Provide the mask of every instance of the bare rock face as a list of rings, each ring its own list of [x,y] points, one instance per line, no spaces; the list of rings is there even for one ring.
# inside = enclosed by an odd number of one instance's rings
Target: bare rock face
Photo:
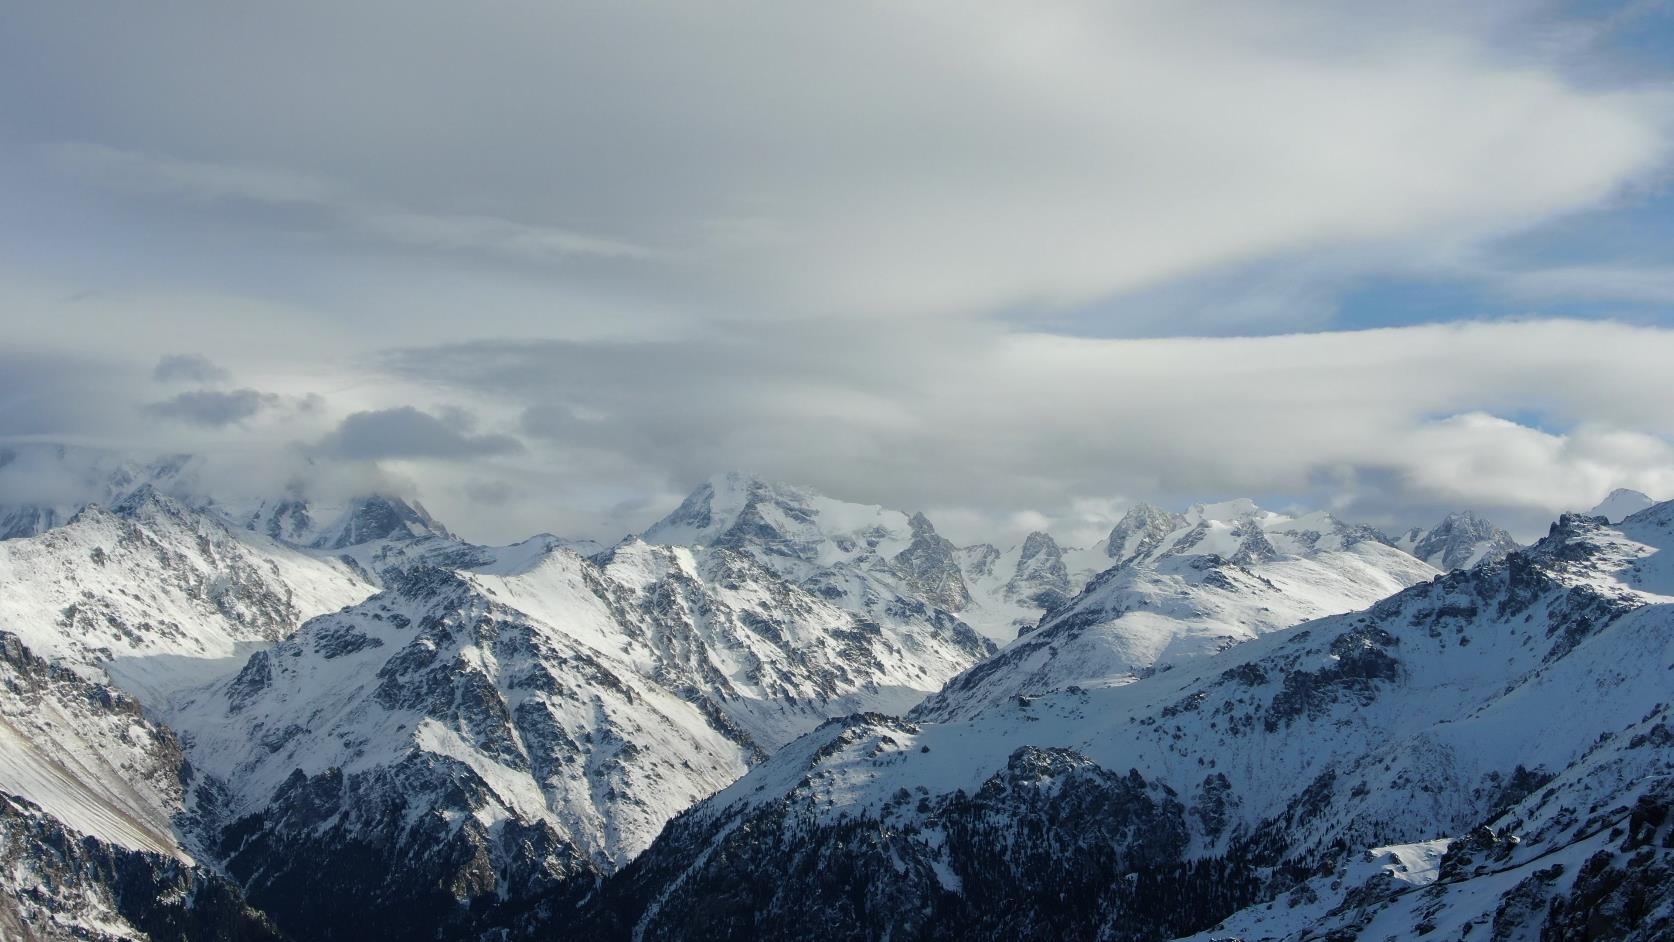
[[[1071,578],[1062,550],[1049,534],[1037,531],[1029,534],[1022,545],[1016,569],[1005,590],[1010,598],[1028,603],[1049,612],[1065,604],[1073,592]]]
[[[970,595],[962,580],[961,570],[956,557],[957,549],[952,543],[937,533],[928,519],[920,512],[910,518],[912,537],[910,545],[892,560],[911,591],[931,604],[949,611],[958,611],[970,603]]]

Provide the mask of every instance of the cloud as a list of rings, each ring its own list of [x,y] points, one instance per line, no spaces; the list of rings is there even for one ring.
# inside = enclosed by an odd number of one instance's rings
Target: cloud
[[[209,428],[218,428],[242,422],[279,403],[279,396],[248,388],[229,391],[209,390],[196,390],[184,392],[166,400],[150,404],[145,408],[153,415]]]
[[[572,489],[602,478],[670,500],[715,470],[740,467],[849,498],[987,521],[988,532],[1010,532],[1041,515],[1081,534],[1098,529],[1097,508],[1112,514],[1136,498],[1182,507],[1194,501],[1248,495],[1278,505],[1326,506],[1372,523],[1407,526],[1451,509],[1477,508],[1532,536],[1559,510],[1587,507],[1616,485],[1674,497],[1674,397],[1664,376],[1674,357],[1674,331],[1575,321],[1531,320],[1254,338],[1109,340],[966,331],[931,345],[910,328],[848,336],[832,331],[751,328],[682,344],[474,343],[394,352],[385,368],[518,407],[549,474]],[[1546,417],[1541,429],[1505,418],[1533,412]],[[958,538],[983,536],[982,527],[967,526]]]
[[[349,460],[374,460],[390,458],[435,459],[456,460],[517,453],[523,450],[523,444],[511,436],[500,434],[469,435],[432,415],[409,406],[353,413],[315,446],[314,451],[321,456]]]
[[[199,204],[242,203],[313,212],[318,226],[338,229],[353,236],[421,249],[466,250],[540,261],[585,256],[604,258],[650,258],[652,251],[629,243],[548,225],[531,224],[489,215],[426,212],[367,199],[329,181],[270,167],[182,160],[174,157],[122,150],[100,145],[72,142],[52,147],[53,154],[108,187],[154,196],[177,197]]]
[[[693,317],[966,316],[1065,309],[1254,262],[1354,247],[1353,264],[1403,268],[1604,200],[1664,167],[1670,149],[1667,89],[1579,85],[1547,51],[1539,5],[1247,3],[1064,0],[970,4],[947,1],[905,5],[862,2],[810,9],[758,2],[702,12],[687,5],[510,4],[467,18],[445,4],[289,4],[235,20],[206,3],[117,12],[93,25],[46,4],[28,12],[0,59],[47,70],[53,80],[0,82],[52,94],[17,103],[18,120],[42,139],[84,141],[68,149],[86,182],[190,209],[196,233],[265,234],[287,251],[307,231],[321,250],[422,252],[468,268],[486,257],[526,264],[640,309],[676,305]]]
[[[0,108],[8,117],[0,197],[23,223],[0,222],[0,307],[9,312],[0,359],[0,436],[77,437],[271,459],[298,441],[303,474],[395,473],[474,537],[514,539],[533,529],[610,537],[643,525],[709,472],[738,466],[852,498],[927,510],[961,539],[1003,534],[1046,518],[1059,533],[1092,534],[1138,497],[1175,505],[1237,493],[1400,522],[1467,505],[1533,533],[1555,509],[1590,504],[1618,483],[1670,496],[1670,332],[1551,319],[1292,336],[1345,323],[1462,319],[1589,298],[1658,305],[1674,295],[1645,232],[1674,134],[1669,87],[1596,67],[1612,28],[1570,29],[1552,4],[1153,0],[726,6],[510,3],[469,17],[442,3],[303,1],[238,13],[192,0],[158,9],[118,7],[91,21],[58,3],[27,6],[0,33]],[[235,399],[164,401],[178,421],[135,424],[133,403],[160,399],[152,368],[180,339],[281,403],[241,423]],[[1341,313],[1346,291],[1378,280],[1454,288],[1408,310],[1397,290],[1360,321]],[[1607,247],[1596,237],[1620,211],[1634,216]],[[171,381],[213,386],[227,377],[167,371]]]
[[[199,354],[171,354],[160,357],[152,374],[155,381],[162,383],[183,381],[208,384],[226,381],[231,375],[228,371],[216,365],[206,357]]]

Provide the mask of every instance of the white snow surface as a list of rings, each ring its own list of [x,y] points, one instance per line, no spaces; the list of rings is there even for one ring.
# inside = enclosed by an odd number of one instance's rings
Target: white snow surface
[[[914,715],[935,720],[965,716],[1022,695],[1035,695],[1074,686],[1099,686],[1125,682],[1311,619],[1360,608],[1439,574],[1437,569],[1384,542],[1373,530],[1346,525],[1321,512],[1295,518],[1263,510],[1246,500],[1195,506],[1144,546],[1132,537],[1118,551],[1129,559],[1099,574],[1072,602],[1046,616],[1038,629],[1019,638],[998,655],[952,681]]]

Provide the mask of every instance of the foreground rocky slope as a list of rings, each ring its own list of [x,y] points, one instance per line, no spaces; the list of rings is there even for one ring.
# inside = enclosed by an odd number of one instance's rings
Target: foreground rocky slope
[[[1669,916],[1666,806],[1674,756],[1669,714],[1674,648],[1674,504],[1658,505],[1613,529],[1597,519],[1566,517],[1533,549],[1412,587],[1366,610],[1282,630],[1131,684],[1066,689],[992,705],[949,722],[911,722],[870,714],[825,725],[675,821],[646,853],[605,885],[591,931],[640,938],[800,937],[1161,939],[1205,930],[1205,937],[1406,938],[1447,927],[1454,939],[1475,923],[1486,938],[1574,937],[1659,938]]]
[[[175,734],[147,719],[136,701],[121,692],[33,655],[14,633],[0,632],[0,938],[30,940],[182,938],[279,939],[269,920],[247,906],[236,886],[196,861],[202,802]]]

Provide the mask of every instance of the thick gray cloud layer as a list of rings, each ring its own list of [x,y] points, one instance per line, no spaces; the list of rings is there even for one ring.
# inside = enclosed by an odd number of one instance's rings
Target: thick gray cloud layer
[[[210,428],[218,428],[245,421],[264,409],[277,404],[278,396],[248,388],[227,391],[215,390],[191,390],[148,406],[148,411],[159,416]]]
[[[1666,172],[1674,124],[1666,87],[1622,80],[1597,51],[1616,19],[1568,20],[1539,0],[1476,3],[1108,2],[742,5],[505,3],[467,13],[447,4],[302,2],[251,10],[204,2],[88,8],[65,2],[14,10],[0,45],[0,234],[0,438],[65,438],[215,453],[234,465],[411,487],[467,536],[513,539],[536,527],[606,537],[643,525],[705,474],[732,467],[814,484],[838,495],[933,511],[962,538],[1047,524],[1088,535],[1136,497],[1174,503],[1243,493],[1405,524],[1459,505],[1488,511],[1529,533],[1555,509],[1588,504],[1617,484],[1672,496],[1668,330],[1542,318],[1368,332],[1286,333],[1332,327],[1339,296],[1364,276],[1447,277],[1532,306],[1579,295],[1665,303],[1674,278],[1645,258],[1578,258],[1515,272],[1495,257],[1502,237],[1652,192]]]
[[[374,460],[388,458],[428,458],[456,460],[521,451],[524,447],[514,438],[504,434],[470,435],[434,416],[409,406],[374,411],[356,412],[346,417],[339,426],[321,440],[314,451],[325,457],[350,460]]]
[[[161,357],[153,371],[153,379],[162,383],[175,382],[216,383],[230,379],[230,373],[200,354],[172,354]]]

